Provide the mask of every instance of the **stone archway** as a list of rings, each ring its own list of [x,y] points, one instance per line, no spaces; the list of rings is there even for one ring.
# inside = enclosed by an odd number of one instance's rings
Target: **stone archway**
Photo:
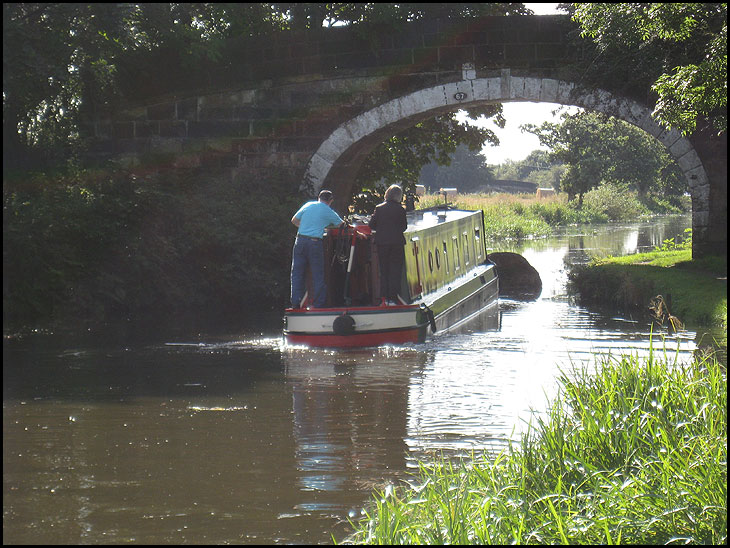
[[[665,130],[654,121],[648,108],[631,100],[617,97],[604,90],[583,91],[574,84],[554,79],[512,76],[509,69],[503,70],[501,76],[490,78],[477,78],[475,70],[469,65],[465,65],[462,72],[463,80],[423,89],[389,101],[357,116],[342,124],[323,141],[310,160],[304,176],[305,183],[316,192],[325,185],[341,196],[350,194],[353,177],[368,154],[377,144],[403,127],[407,127],[441,112],[487,103],[523,101],[557,103],[603,112],[632,124],[646,131],[661,142],[676,161],[687,178],[692,198],[692,225],[695,239],[707,239],[710,222],[710,181],[701,160],[690,141],[674,130]]]

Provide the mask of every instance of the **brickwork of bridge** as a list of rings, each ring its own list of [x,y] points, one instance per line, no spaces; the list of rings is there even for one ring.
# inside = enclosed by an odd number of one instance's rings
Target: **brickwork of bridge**
[[[249,43],[242,55],[219,80],[218,88],[203,92],[179,91],[130,110],[114,119],[95,123],[93,149],[100,155],[110,155],[129,166],[138,165],[146,155],[166,156],[176,168],[224,168],[233,179],[252,172],[264,177],[271,169],[286,170],[311,193],[330,187],[339,198],[340,211],[351,194],[354,179],[365,158],[378,144],[400,131],[437,114],[487,104],[530,101],[572,105],[613,115],[650,133],[664,145],[687,177],[692,198],[693,254],[727,253],[727,142],[706,131],[686,138],[675,131],[664,130],[651,118],[651,105],[611,89],[594,89],[581,85],[581,71],[591,47],[575,41],[575,28],[568,18],[560,16],[494,17],[466,22],[433,22],[410,25],[406,32],[370,34],[367,39],[348,29],[327,29],[314,33],[291,33]]]

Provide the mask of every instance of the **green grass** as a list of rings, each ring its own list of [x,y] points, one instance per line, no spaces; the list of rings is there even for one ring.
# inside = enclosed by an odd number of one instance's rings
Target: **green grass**
[[[689,365],[676,364],[671,355],[638,357],[603,358],[594,372],[578,369],[560,376],[562,391],[547,412],[523,438],[521,444],[510,446],[495,458],[484,455],[456,462],[442,458],[433,464],[423,464],[411,483],[377,493],[363,520],[356,524],[356,531],[343,543],[382,544],[726,544],[727,536],[727,370],[713,358],[698,358]]]
[[[453,205],[460,208],[474,210],[480,209],[484,212],[486,237],[491,240],[519,239],[549,236],[553,227],[566,224],[588,222],[606,222],[606,217],[588,214],[586,211],[580,212],[570,205],[563,195],[540,199],[533,194],[466,194],[458,195]],[[436,195],[427,195],[419,200],[419,208],[431,207],[443,203],[443,197]]]
[[[623,312],[647,315],[649,303],[654,296],[661,295],[665,299],[672,314],[680,319],[684,324],[692,326],[704,326],[727,327],[727,277],[726,257],[709,257],[693,260],[689,249],[674,250],[659,250],[652,252],[594,260],[590,265],[572,268],[569,276],[571,288],[577,293],[581,304],[614,307]]]

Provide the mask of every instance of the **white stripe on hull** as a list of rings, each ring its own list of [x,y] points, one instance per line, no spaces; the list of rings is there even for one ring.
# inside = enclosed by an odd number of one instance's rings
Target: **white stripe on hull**
[[[375,309],[360,311],[350,308],[334,311],[310,311],[301,313],[297,312],[287,314],[287,324],[286,331],[290,333],[327,334],[333,333],[333,325],[336,318],[344,314],[351,316],[355,322],[354,333],[377,331],[384,331],[396,329],[413,328],[418,326],[418,307],[410,307],[401,311],[395,308],[381,310]]]

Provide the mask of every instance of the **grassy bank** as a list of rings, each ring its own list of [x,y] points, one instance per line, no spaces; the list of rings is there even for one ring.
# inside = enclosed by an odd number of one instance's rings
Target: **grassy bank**
[[[715,359],[699,358],[689,365],[676,365],[671,358],[654,356],[644,359],[629,356],[601,361],[596,372],[574,371],[561,377],[562,391],[547,413],[523,439],[519,447],[511,446],[494,459],[484,456],[456,464],[446,460],[422,467],[412,483],[377,494],[368,512],[346,543],[371,544],[642,544],[687,543],[724,544],[727,539],[727,372]]]
[[[649,310],[653,300],[660,294],[666,306],[661,321],[667,321],[667,312],[689,326],[727,327],[727,266],[725,257],[711,257],[693,260],[689,249],[665,249],[652,252],[594,260],[590,265],[573,268],[569,275],[571,288],[582,305],[614,308],[625,314],[641,317],[656,315],[657,310]]]

